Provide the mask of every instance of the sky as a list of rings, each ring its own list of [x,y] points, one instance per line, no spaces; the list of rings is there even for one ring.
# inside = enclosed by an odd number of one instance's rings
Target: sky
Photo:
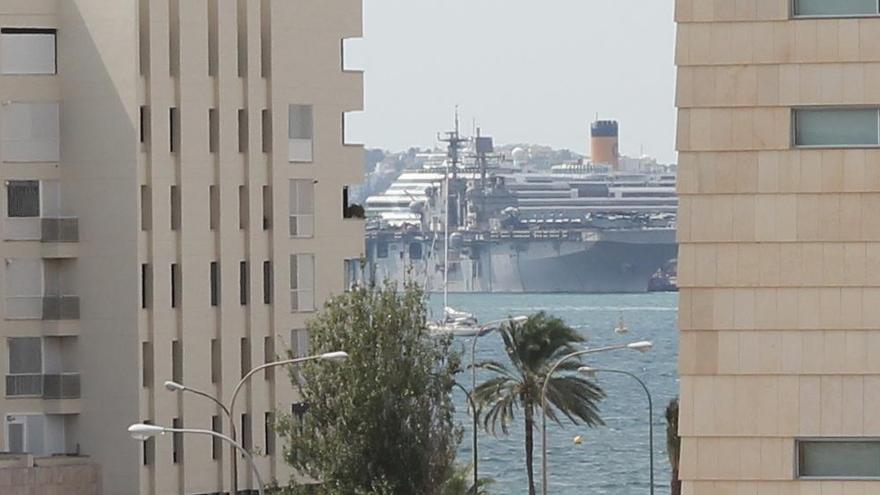
[[[674,45],[673,0],[364,0],[364,38],[347,46],[347,66],[365,70],[365,112],[352,121],[354,139],[371,147],[400,150],[413,146],[434,146],[437,132],[451,129],[455,105],[459,105],[464,128],[470,133],[474,121],[500,144],[519,143],[544,144],[588,154],[589,123],[596,117],[621,121],[621,152],[634,157],[646,153],[666,162],[675,162]]]

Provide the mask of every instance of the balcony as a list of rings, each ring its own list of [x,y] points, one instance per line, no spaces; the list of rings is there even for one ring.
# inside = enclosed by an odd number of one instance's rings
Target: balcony
[[[80,398],[80,373],[62,373],[60,374],[19,374],[6,376],[6,396],[10,398],[40,398],[49,400],[66,399],[75,399]]]
[[[79,241],[78,222],[78,217],[34,217],[30,218],[6,218],[6,241],[39,241],[45,243],[74,243]]]
[[[80,320],[80,301],[78,296],[50,296],[23,296],[6,298],[6,318],[12,320],[40,320],[49,321]]]

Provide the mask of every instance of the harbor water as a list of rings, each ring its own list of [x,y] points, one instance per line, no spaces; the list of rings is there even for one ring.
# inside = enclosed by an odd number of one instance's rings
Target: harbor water
[[[643,379],[653,395],[653,410],[656,494],[669,494],[670,469],[666,452],[665,407],[678,393],[677,363],[678,345],[676,325],[677,295],[673,293],[624,295],[526,294],[450,294],[449,303],[455,309],[474,313],[482,322],[543,311],[560,318],[587,337],[590,347],[644,340],[651,340],[655,347],[647,354],[629,350],[595,354],[583,362],[593,367],[629,371]],[[551,423],[548,429],[549,464],[549,493],[556,495],[607,494],[620,495],[649,493],[648,407],[645,393],[636,381],[623,375],[604,373],[595,378],[608,396],[600,405],[601,415],[606,425],[592,429],[564,422],[562,426]],[[511,425],[509,436],[493,437],[481,428],[479,434],[479,476],[495,479],[489,491],[495,494],[515,495],[528,493],[524,456],[523,412],[518,409],[515,423]],[[471,421],[464,393],[456,389],[457,419],[465,430],[459,453],[459,461],[469,463],[472,458],[471,443]],[[501,338],[495,333],[477,340],[477,361],[490,359],[508,363]],[[540,494],[541,466],[540,432],[536,429],[534,459],[536,487]],[[431,306],[434,315],[442,315],[443,295],[432,295]],[[465,364],[469,363],[471,338],[458,338],[456,344],[465,349]],[[614,331],[621,317],[630,331],[622,336]],[[470,374],[466,371],[458,380],[470,390]],[[575,436],[584,437],[579,445],[573,441]],[[478,383],[491,375],[480,373]]]

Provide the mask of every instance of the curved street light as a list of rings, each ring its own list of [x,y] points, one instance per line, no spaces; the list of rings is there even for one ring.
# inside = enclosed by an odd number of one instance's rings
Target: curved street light
[[[236,399],[242,387],[253,375],[262,370],[273,367],[298,364],[309,361],[322,361],[339,362],[347,360],[350,356],[344,351],[335,351],[312,356],[283,360],[264,364],[249,371],[238,383],[235,387],[228,406],[225,405],[215,397],[203,391],[172,381],[166,381],[164,385],[167,390],[180,393],[189,392],[211,400],[221,408],[227,416],[231,435],[230,441],[236,442],[237,438],[233,413]],[[238,493],[238,481],[237,458],[234,447],[231,452],[231,477],[232,493]]]
[[[229,437],[210,430],[179,428],[171,428],[157,425],[139,424],[133,424],[127,429],[134,440],[145,441],[153,437],[167,433],[194,434],[206,435],[218,438],[228,443],[235,449],[241,452],[248,460],[254,475],[258,483],[258,491],[260,495],[264,495],[264,485],[252,454],[245,449],[238,443]]]
[[[473,430],[472,434],[473,472],[473,486],[477,487],[479,483],[478,468],[478,411],[474,396],[476,388],[477,373],[475,363],[475,351],[478,338],[495,330],[494,326],[506,323],[511,325],[516,324],[522,324],[528,320],[528,316],[518,316],[514,317],[491,321],[479,327],[478,331],[473,337],[471,349],[471,355],[472,387],[469,396],[471,400],[472,410]]]
[[[648,352],[654,345],[648,341],[640,341],[631,343],[582,350],[571,353],[559,359],[551,368],[547,374],[543,383],[541,395],[542,417],[542,494],[547,495],[548,491],[548,459],[547,436],[547,408],[546,393],[549,382],[553,374],[564,362],[577,357],[589,354],[627,349],[636,350],[640,352]]]
[[[632,373],[627,371],[614,369],[594,368],[587,366],[583,366],[578,369],[579,373],[589,376],[594,376],[598,373],[612,373],[624,375],[632,378],[637,381],[645,392],[648,400],[649,420],[649,462],[650,484],[650,494],[654,495],[654,490],[655,486],[654,479],[655,475],[654,466],[654,439],[653,416],[653,403],[652,396],[647,386],[642,379]]]

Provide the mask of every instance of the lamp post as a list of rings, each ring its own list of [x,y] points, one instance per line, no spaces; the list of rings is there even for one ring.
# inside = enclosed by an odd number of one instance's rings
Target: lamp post
[[[516,317],[491,321],[481,326],[478,331],[474,336],[472,341],[471,356],[472,385],[470,397],[471,398],[473,430],[472,432],[473,474],[473,486],[477,488],[479,479],[478,472],[478,413],[474,395],[475,394],[477,375],[475,363],[475,354],[476,344],[479,337],[488,333],[487,329],[494,330],[493,326],[505,323],[512,324],[521,324],[528,320],[528,316],[518,316]]]
[[[237,439],[233,413],[236,399],[242,387],[253,375],[262,370],[273,367],[298,364],[310,361],[323,361],[338,362],[347,360],[349,356],[346,352],[338,351],[311,356],[283,360],[264,364],[250,370],[238,383],[234,389],[228,407],[208,393],[171,381],[164,382],[167,390],[177,392],[189,392],[206,398],[214,402],[223,410],[227,417],[233,442]],[[237,458],[234,447],[231,452],[232,456],[231,463],[231,477],[232,493],[238,493]]]
[[[626,349],[630,349],[642,352],[647,352],[652,348],[653,344],[648,341],[640,341],[627,344],[622,344],[583,350],[571,353],[559,359],[550,369],[545,378],[542,388],[541,396],[542,416],[542,494],[547,495],[548,491],[548,460],[547,437],[547,412],[546,391],[553,374],[563,363],[571,359],[584,355]]]
[[[647,386],[644,381],[634,374],[623,370],[595,368],[584,366],[578,369],[578,372],[590,376],[595,376],[596,373],[612,373],[624,375],[632,378],[638,382],[645,392],[648,400],[649,420],[649,458],[650,488],[650,494],[654,495],[654,478],[655,474],[654,467],[654,440],[653,417],[653,403],[652,396]]]
[[[153,437],[167,433],[193,434],[208,435],[223,440],[242,453],[248,460],[254,475],[258,483],[258,491],[260,495],[264,495],[264,485],[261,477],[252,455],[238,443],[229,437],[210,430],[179,428],[171,428],[157,425],[137,424],[133,424],[128,429],[131,436],[136,440],[145,441]]]

